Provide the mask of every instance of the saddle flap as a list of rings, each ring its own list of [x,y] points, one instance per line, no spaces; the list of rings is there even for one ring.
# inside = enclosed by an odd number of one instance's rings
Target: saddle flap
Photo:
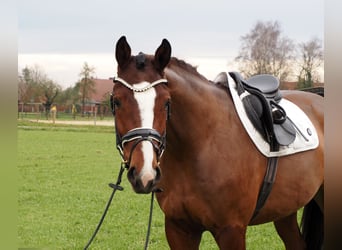
[[[274,134],[277,141],[279,145],[283,146],[287,146],[293,142],[296,138],[296,131],[294,127],[288,119],[287,117],[286,120],[281,124],[273,124]]]

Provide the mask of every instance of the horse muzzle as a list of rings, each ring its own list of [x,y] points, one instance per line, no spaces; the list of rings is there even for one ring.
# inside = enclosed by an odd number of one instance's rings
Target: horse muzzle
[[[127,132],[124,136],[120,137],[118,133],[116,133],[117,137],[117,147],[123,159],[124,159],[124,148],[126,143],[130,143],[132,144],[129,151],[128,158],[125,162],[128,169],[127,177],[136,193],[149,193],[154,191],[155,185],[159,182],[161,175],[161,171],[158,163],[160,158],[163,153],[165,146],[165,132],[162,136],[155,129],[145,128],[136,128]],[[134,160],[133,157],[135,150],[139,144],[150,145],[145,148],[146,152],[145,156],[151,157],[152,154],[155,154],[156,159],[154,159],[149,163],[140,167],[138,167],[140,160]]]
[[[142,171],[138,172],[134,166],[131,166],[128,171],[127,176],[127,177],[131,184],[135,192],[141,194],[146,194],[150,193],[154,191],[156,187],[156,185],[159,181],[161,177],[161,171],[159,166],[158,166],[151,171],[146,172]]]

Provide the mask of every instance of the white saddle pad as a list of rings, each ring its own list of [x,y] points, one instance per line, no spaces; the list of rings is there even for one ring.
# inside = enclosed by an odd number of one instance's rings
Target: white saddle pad
[[[246,113],[242,102],[237,92],[236,88],[236,84],[233,78],[227,73],[229,88],[239,117],[244,127],[257,148],[261,153],[267,157],[283,156],[305,151],[308,150],[317,148],[319,144],[318,136],[315,128],[310,120],[304,112],[296,105],[288,100],[284,98],[278,104],[283,107],[286,112],[288,118],[297,126],[296,131],[296,138],[293,143],[287,146],[280,146],[279,151],[275,152],[270,152],[270,146],[268,142],[264,140],[263,136],[257,131],[249,119]]]

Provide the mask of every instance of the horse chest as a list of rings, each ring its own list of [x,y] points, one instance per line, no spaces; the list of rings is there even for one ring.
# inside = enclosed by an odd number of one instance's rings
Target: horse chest
[[[163,165],[161,182],[158,186],[164,191],[157,194],[157,198],[160,206],[166,218],[171,218],[176,220],[195,221],[197,225],[199,223],[202,212],[195,208],[201,207],[202,201],[200,200],[201,196],[197,194],[196,189],[194,189],[195,183],[184,170],[186,169],[184,162],[172,165],[168,165],[169,161],[165,161]],[[180,171],[179,166],[183,166],[180,168],[184,171]]]
[[[205,201],[201,199],[201,196],[197,194],[193,191],[180,188],[174,188],[168,192],[166,191],[162,193],[157,195],[160,206],[164,213],[167,218],[171,218],[177,220],[185,221],[193,223],[197,225],[205,225],[213,222],[208,221],[209,215],[212,214],[210,207]]]

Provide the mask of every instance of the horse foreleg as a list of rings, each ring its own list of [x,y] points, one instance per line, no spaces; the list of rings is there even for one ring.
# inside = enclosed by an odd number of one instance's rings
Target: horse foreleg
[[[244,250],[246,249],[246,245],[245,241],[246,237],[246,231],[247,227],[239,226],[227,226],[223,228],[214,232],[213,233],[215,239],[220,249],[229,249],[240,250]]]
[[[192,250],[198,250],[199,248],[200,243],[202,234],[203,231],[187,225],[184,221],[180,221],[169,219],[165,219],[165,229],[167,240],[171,250],[185,249]]]
[[[296,212],[292,214],[279,220],[275,221],[274,222],[275,227],[279,235],[284,243],[287,250],[302,250],[306,249],[306,245],[304,240],[301,235],[297,220],[297,212]]]

